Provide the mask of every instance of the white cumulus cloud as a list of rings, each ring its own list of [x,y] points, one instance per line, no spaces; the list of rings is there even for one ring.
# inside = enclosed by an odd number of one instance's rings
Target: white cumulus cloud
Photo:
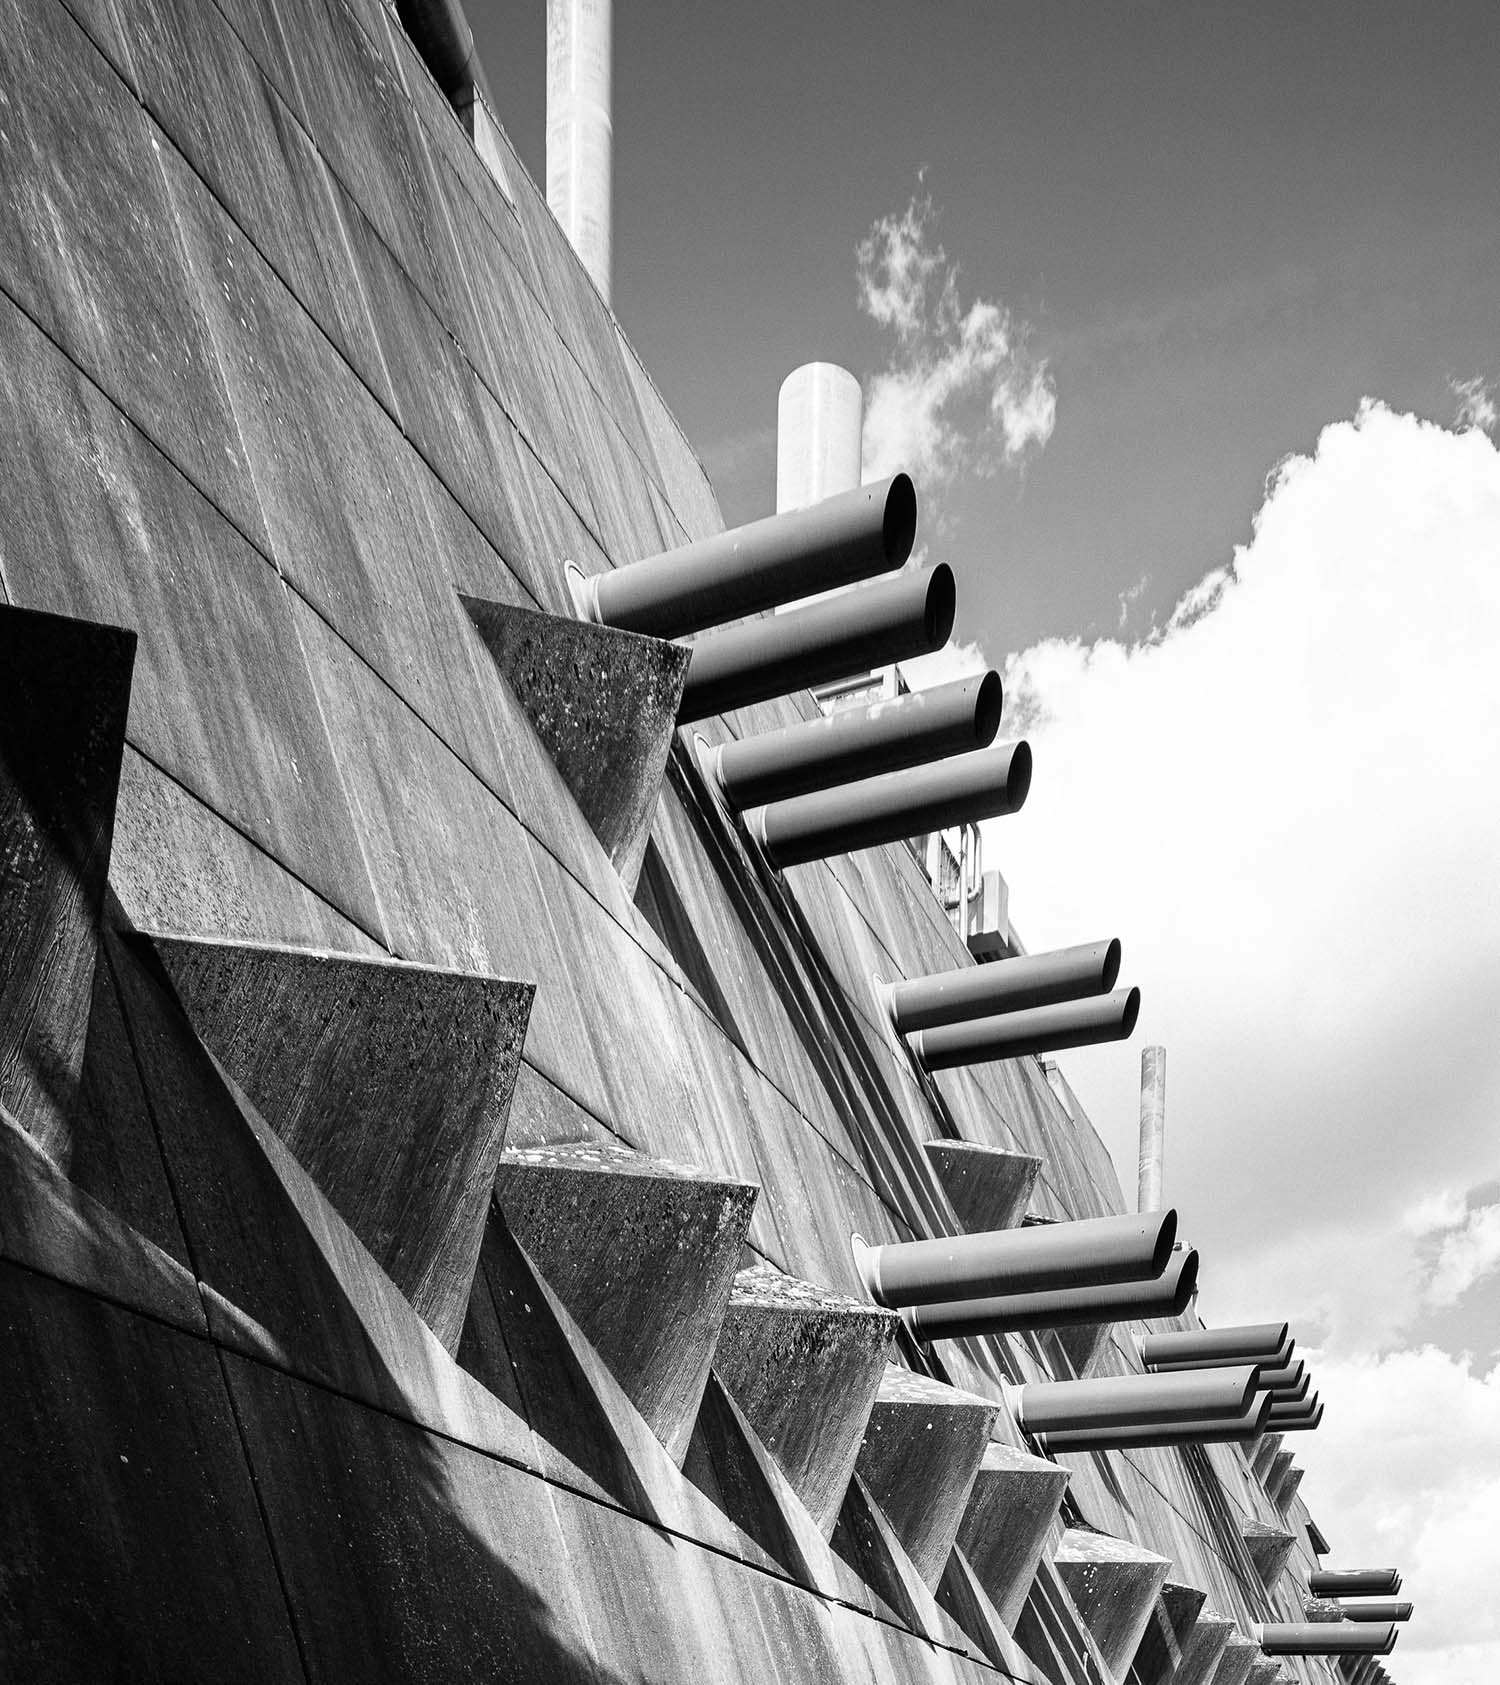
[[[1455,416],[1455,425],[1461,429],[1474,428],[1493,430],[1500,418],[1491,383],[1478,376],[1469,379],[1450,381],[1450,389],[1458,401]]]
[[[856,250],[859,307],[894,337],[888,364],[865,383],[864,474],[873,479],[904,467],[928,495],[963,472],[989,473],[1045,444],[1055,426],[1056,398],[1045,361],[1029,355],[1026,328],[1003,304],[978,297],[965,304],[959,288],[959,269],[932,235],[933,203],[926,195],[912,199],[904,212],[880,218]]]

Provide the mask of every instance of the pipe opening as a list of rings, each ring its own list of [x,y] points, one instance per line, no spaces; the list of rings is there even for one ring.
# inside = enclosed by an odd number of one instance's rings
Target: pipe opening
[[[1120,1039],[1127,1039],[1134,1033],[1140,1009],[1141,995],[1139,987],[1132,987],[1128,993],[1121,1022]]]
[[[998,672],[991,670],[985,674],[980,682],[975,702],[974,719],[975,745],[980,748],[989,747],[998,732],[1003,708],[1003,684]]]
[[[924,605],[924,623],[930,646],[934,650],[947,643],[952,634],[956,615],[956,586],[951,567],[944,562],[931,569]]]
[[[1173,1300],[1171,1314],[1180,1315],[1186,1310],[1197,1288],[1199,1265],[1199,1255],[1194,1248],[1186,1254],[1178,1277],[1177,1290]]]
[[[1101,973],[1099,992],[1105,994],[1111,992],[1116,984],[1122,960],[1122,944],[1119,938],[1114,938],[1108,943]]]
[[[909,557],[914,544],[917,519],[917,508],[914,484],[906,473],[897,473],[890,483],[886,498],[882,523],[882,540],[888,568],[893,569],[903,566]]]
[[[1032,777],[1033,757],[1028,743],[1024,739],[1014,745],[1007,774],[1006,795],[1009,810],[1013,813],[1023,806],[1029,792]]]
[[[1165,1270],[1171,1258],[1177,1235],[1177,1215],[1175,1209],[1169,1209],[1162,1213],[1152,1257],[1151,1275],[1158,1276]]]

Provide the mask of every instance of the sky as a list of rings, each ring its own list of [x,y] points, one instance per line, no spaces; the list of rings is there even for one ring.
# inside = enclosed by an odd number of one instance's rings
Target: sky
[[[866,473],[909,465],[918,481],[921,553],[959,576],[956,645],[920,682],[992,664],[1006,674],[1009,726],[1033,742],[1037,772],[1026,810],[987,829],[1020,932],[1032,950],[1118,934],[1145,1005],[1136,1042],[1062,1059],[1130,1187],[1141,1041],[1168,1047],[1167,1194],[1204,1256],[1202,1311],[1211,1322],[1290,1316],[1328,1408],[1323,1427],[1295,1446],[1336,1566],[1399,1562],[1418,1610],[1390,1671],[1408,1685],[1500,1678],[1500,625],[1500,9],[1491,4],[1088,7],[1069,3],[706,7],[661,0],[615,17],[615,309],[708,468],[731,523],[773,507],[776,390],[787,371],[813,357],[844,363],[866,389]],[[503,121],[536,178],[544,177],[544,6],[467,0]]]

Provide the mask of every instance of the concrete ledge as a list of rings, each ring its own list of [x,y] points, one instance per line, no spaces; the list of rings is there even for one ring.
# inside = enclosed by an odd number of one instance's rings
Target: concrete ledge
[[[1007,1629],[1013,1628],[1027,1596],[1069,1478],[1069,1471],[1052,1462],[994,1442],[986,1446],[957,1534],[957,1542]]]
[[[1124,1540],[1101,1533],[1075,1528],[1067,1530],[1053,1559],[1057,1572],[1112,1674],[1123,1675],[1134,1653],[1171,1567],[1171,1561]]]
[[[1305,1472],[1301,1467],[1290,1466],[1276,1485],[1274,1491],[1269,1494],[1279,1510],[1285,1514],[1297,1496]]]
[[[1247,1549],[1262,1584],[1268,1591],[1272,1589],[1283,1571],[1295,1545],[1295,1537],[1292,1533],[1252,1520],[1242,1522],[1241,1532]]]
[[[736,1275],[712,1361],[714,1370],[825,1535],[831,1537],[900,1322],[898,1315],[803,1282],[762,1264]]]
[[[1171,1678],[1171,1685],[1212,1685],[1227,1647],[1236,1630],[1234,1619],[1205,1610],[1201,1611],[1191,1631],[1183,1640],[1178,1668]]]
[[[1211,1678],[1211,1685],[1247,1685],[1251,1667],[1261,1658],[1259,1646],[1236,1630],[1228,1639],[1217,1667]]]
[[[136,641],[133,632],[5,606],[0,607],[0,955],[0,1104],[50,1152],[65,1162],[69,1115],[81,1078],[102,903],[109,862]]]
[[[495,1180],[495,1196],[507,1226],[680,1468],[687,1450],[758,1190],[752,1185],[709,1176],[698,1170],[591,1143],[525,1149],[503,1155]]]
[[[937,1178],[964,1231],[973,1233],[1016,1226],[1024,1215],[1042,1166],[1042,1158],[979,1144],[945,1138],[931,1138],[922,1143]]]
[[[927,1585],[935,1588],[952,1548],[1000,1405],[892,1365],[885,1370],[855,1466]]]
[[[456,1351],[468,1302],[534,992],[531,984],[384,961],[275,947],[153,936],[151,942],[199,1038],[293,1152],[321,1190],[449,1350]]]
[[[1149,1615],[1131,1663],[1131,1676],[1137,1685],[1164,1685],[1177,1679],[1184,1656],[1184,1648],[1194,1631],[1206,1598],[1206,1592],[1170,1581],[1165,1582]]]
[[[1283,1482],[1292,1466],[1294,1458],[1294,1452],[1278,1449],[1272,1456],[1263,1473],[1263,1484],[1268,1495],[1274,1503]]]
[[[634,891],[651,829],[690,658],[687,647],[613,628],[468,597],[461,598],[495,665],[527,715],[581,811],[628,888]]]

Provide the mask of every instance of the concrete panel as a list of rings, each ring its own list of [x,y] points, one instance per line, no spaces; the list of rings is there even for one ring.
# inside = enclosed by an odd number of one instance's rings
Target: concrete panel
[[[1134,1654],[1172,1562],[1121,1539],[1072,1527],[1064,1536],[1053,1560],[1059,1576],[1112,1673],[1123,1673]]]
[[[494,1192],[508,1226],[680,1467],[728,1301],[756,1193],[754,1186],[713,1179],[693,1169],[599,1146],[531,1148],[503,1155]]]
[[[956,1538],[1006,1628],[1013,1628],[1028,1595],[1035,1572],[1069,1481],[1068,1471],[1051,1462],[998,1443],[987,1445]]]
[[[450,1350],[457,1350],[534,992],[533,985],[384,961],[296,950],[156,936],[152,942],[198,1035],[277,1132],[383,1268]]]
[[[0,606],[0,923],[6,934],[0,950],[0,1102],[51,1152],[63,1145],[81,1078],[101,906],[108,867],[135,648],[132,633]]]
[[[301,660],[283,588],[274,570],[8,301],[0,297],[0,432],[10,443],[0,464],[0,540],[12,599],[135,629],[139,636],[128,729],[133,746],[367,929],[379,929],[375,904],[312,688]]]
[[[1017,1622],[1014,1635],[1028,1658],[1052,1681],[1067,1681],[1069,1685],[1115,1685],[1115,1678],[1061,1580],[1055,1564],[1044,1556]]]
[[[896,1315],[759,1265],[737,1273],[713,1358],[715,1371],[827,1537],[832,1534],[900,1322]]]
[[[1138,1685],[1165,1685],[1176,1679],[1184,1658],[1185,1647],[1194,1630],[1200,1613],[1207,1599],[1206,1592],[1169,1581],[1164,1584],[1148,1619],[1130,1664],[1130,1678]]]
[[[464,604],[499,672],[516,695],[567,786],[628,889],[634,889],[654,819],[690,653],[679,645],[465,596]]]
[[[1230,1618],[1215,1614],[1205,1608],[1182,1644],[1181,1658],[1176,1671],[1172,1676],[1172,1685],[1211,1685],[1235,1629],[1235,1622]]]
[[[935,1138],[922,1143],[934,1171],[964,1231],[972,1233],[1013,1227],[1023,1219],[1042,1165],[1039,1158],[976,1143]]]
[[[1036,1685],[1046,1685],[1046,1680],[1012,1637],[984,1590],[962,1550],[956,1547],[950,1555],[936,1593],[939,1604],[971,1641],[977,1653],[997,1664],[1003,1673],[1014,1679],[1036,1681]]]
[[[0,197],[0,284],[21,309],[164,450],[241,531],[257,539],[263,532],[253,481],[237,436],[220,372],[173,224],[148,121],[131,94],[62,7],[5,0],[0,6],[0,83],[8,92],[3,175],[7,189]],[[121,207],[127,207],[132,236],[121,230]]]
[[[0,1340],[7,1354],[6,1383],[0,1390],[0,1512],[7,1518],[5,1593],[0,1599],[0,1673],[8,1679],[85,1681],[108,1677],[156,1681],[211,1679],[255,1685],[304,1677],[215,1352],[206,1342],[9,1264],[0,1264]]]
[[[954,1541],[1000,1405],[892,1365],[886,1369],[855,1468],[888,1518],[927,1586],[936,1587]]]
[[[1253,1665],[1261,1659],[1259,1647],[1251,1640],[1237,1632],[1228,1639],[1217,1668],[1212,1677],[1212,1685],[1246,1685]]]
[[[1241,1531],[1244,1542],[1261,1584],[1268,1590],[1272,1589],[1283,1572],[1296,1542],[1293,1534],[1285,1530],[1251,1520],[1242,1523]]]

